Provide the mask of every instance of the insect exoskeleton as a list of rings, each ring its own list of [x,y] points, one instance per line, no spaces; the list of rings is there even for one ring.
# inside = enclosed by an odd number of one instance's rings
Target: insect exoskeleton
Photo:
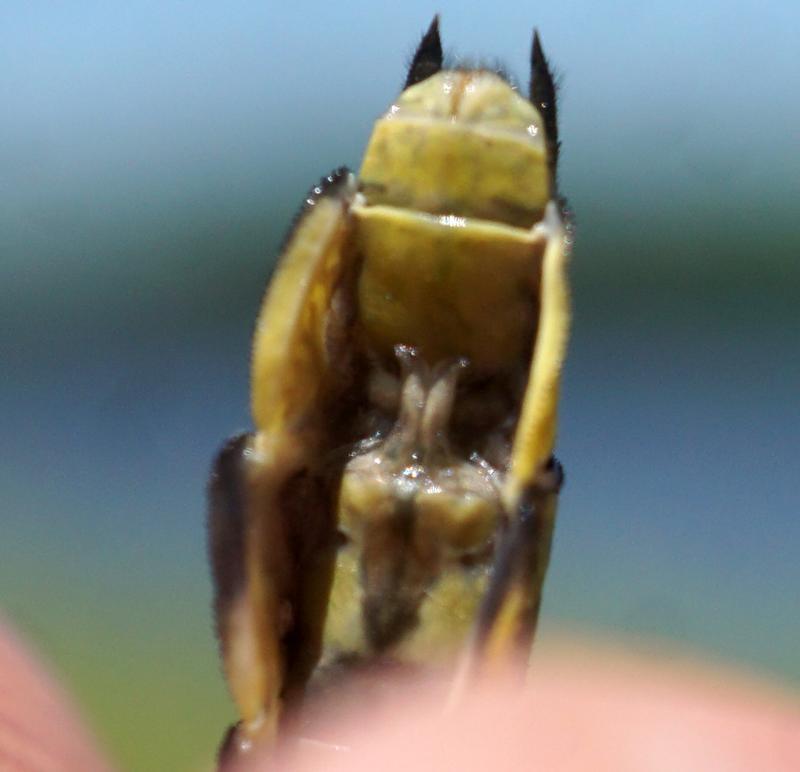
[[[211,482],[211,553],[216,589],[216,615],[226,674],[242,720],[227,746],[231,750],[274,737],[284,719],[296,714],[308,689],[333,686],[354,671],[389,662],[414,667],[459,662],[460,682],[492,661],[524,660],[535,628],[561,478],[553,453],[559,381],[569,325],[565,229],[554,185],[558,144],[553,81],[536,35],[533,44],[530,93],[527,100],[499,74],[485,69],[443,69],[437,19],[414,55],[405,89],[375,125],[358,178],[342,168],[314,187],[290,236],[264,301],[255,336],[252,365],[252,408],[257,431],[237,439],[221,452]]]

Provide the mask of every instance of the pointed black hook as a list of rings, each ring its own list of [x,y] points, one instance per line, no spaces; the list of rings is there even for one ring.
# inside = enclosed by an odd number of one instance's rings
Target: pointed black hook
[[[404,87],[405,89],[426,79],[441,70],[443,58],[441,42],[439,32],[439,15],[436,13],[427,31],[422,38],[412,60]]]
[[[540,113],[543,119],[547,138],[548,150],[548,160],[552,175],[555,180],[556,169],[560,143],[558,137],[558,125],[555,83],[540,41],[538,31],[534,29],[531,57],[531,71],[529,95],[530,100]]]

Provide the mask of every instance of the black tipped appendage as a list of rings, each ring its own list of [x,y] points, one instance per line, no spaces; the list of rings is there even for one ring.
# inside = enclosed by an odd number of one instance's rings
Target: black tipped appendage
[[[328,196],[335,195],[347,181],[350,173],[349,168],[342,165],[329,174],[321,178],[319,182],[310,188],[306,200],[306,204],[312,206],[321,199]]]
[[[310,188],[300,208],[295,215],[291,225],[284,237],[280,250],[281,253],[286,250],[291,240],[304,216],[322,199],[329,196],[333,196],[344,190],[350,176],[350,171],[346,166],[342,166],[323,177],[314,185]]]
[[[538,31],[534,30],[531,58],[531,73],[529,95],[530,101],[540,112],[544,121],[548,145],[549,163],[554,179],[558,158],[559,147],[556,93],[556,89],[553,77],[541,45]]]
[[[439,32],[439,17],[437,13],[433,19],[427,31],[422,38],[412,60],[404,86],[405,89],[426,79],[441,70],[443,59],[442,47]]]

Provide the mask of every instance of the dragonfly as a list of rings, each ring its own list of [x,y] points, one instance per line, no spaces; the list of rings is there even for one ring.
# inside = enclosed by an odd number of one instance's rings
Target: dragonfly
[[[455,693],[498,664],[511,664],[524,675],[538,617],[563,473],[554,453],[561,372],[567,349],[570,318],[568,267],[571,239],[570,216],[557,184],[559,142],[555,83],[537,32],[533,33],[528,94],[524,94],[501,73],[487,68],[449,67],[444,60],[437,15],[415,50],[402,91],[375,124],[358,175],[340,167],[312,187],[287,237],[260,309],[252,348],[251,401],[254,430],[228,440],[214,460],[209,486],[209,551],[213,577],[215,618],[225,676],[240,718],[223,741],[220,763],[288,737],[312,695],[389,666],[444,669]]]

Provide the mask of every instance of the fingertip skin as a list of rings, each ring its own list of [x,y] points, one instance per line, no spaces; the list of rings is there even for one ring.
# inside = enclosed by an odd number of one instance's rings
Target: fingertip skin
[[[415,686],[413,693],[397,700],[391,711],[369,716],[357,707],[331,714],[329,736],[336,737],[341,746],[299,745],[294,756],[280,767],[291,772],[324,769],[328,772],[358,772],[365,770],[432,772],[442,769],[476,772],[487,770],[546,770],[550,772],[640,772],[648,770],[751,772],[793,772],[800,769],[800,699],[734,670],[642,654],[592,641],[547,641],[535,655],[530,682],[523,692],[513,680],[491,679],[468,691],[452,712],[442,714],[440,695],[433,684]]]
[[[103,772],[113,769],[98,748],[95,740],[85,726],[76,708],[58,685],[0,617],[0,769],[16,772],[66,772],[74,770],[89,772]]]

